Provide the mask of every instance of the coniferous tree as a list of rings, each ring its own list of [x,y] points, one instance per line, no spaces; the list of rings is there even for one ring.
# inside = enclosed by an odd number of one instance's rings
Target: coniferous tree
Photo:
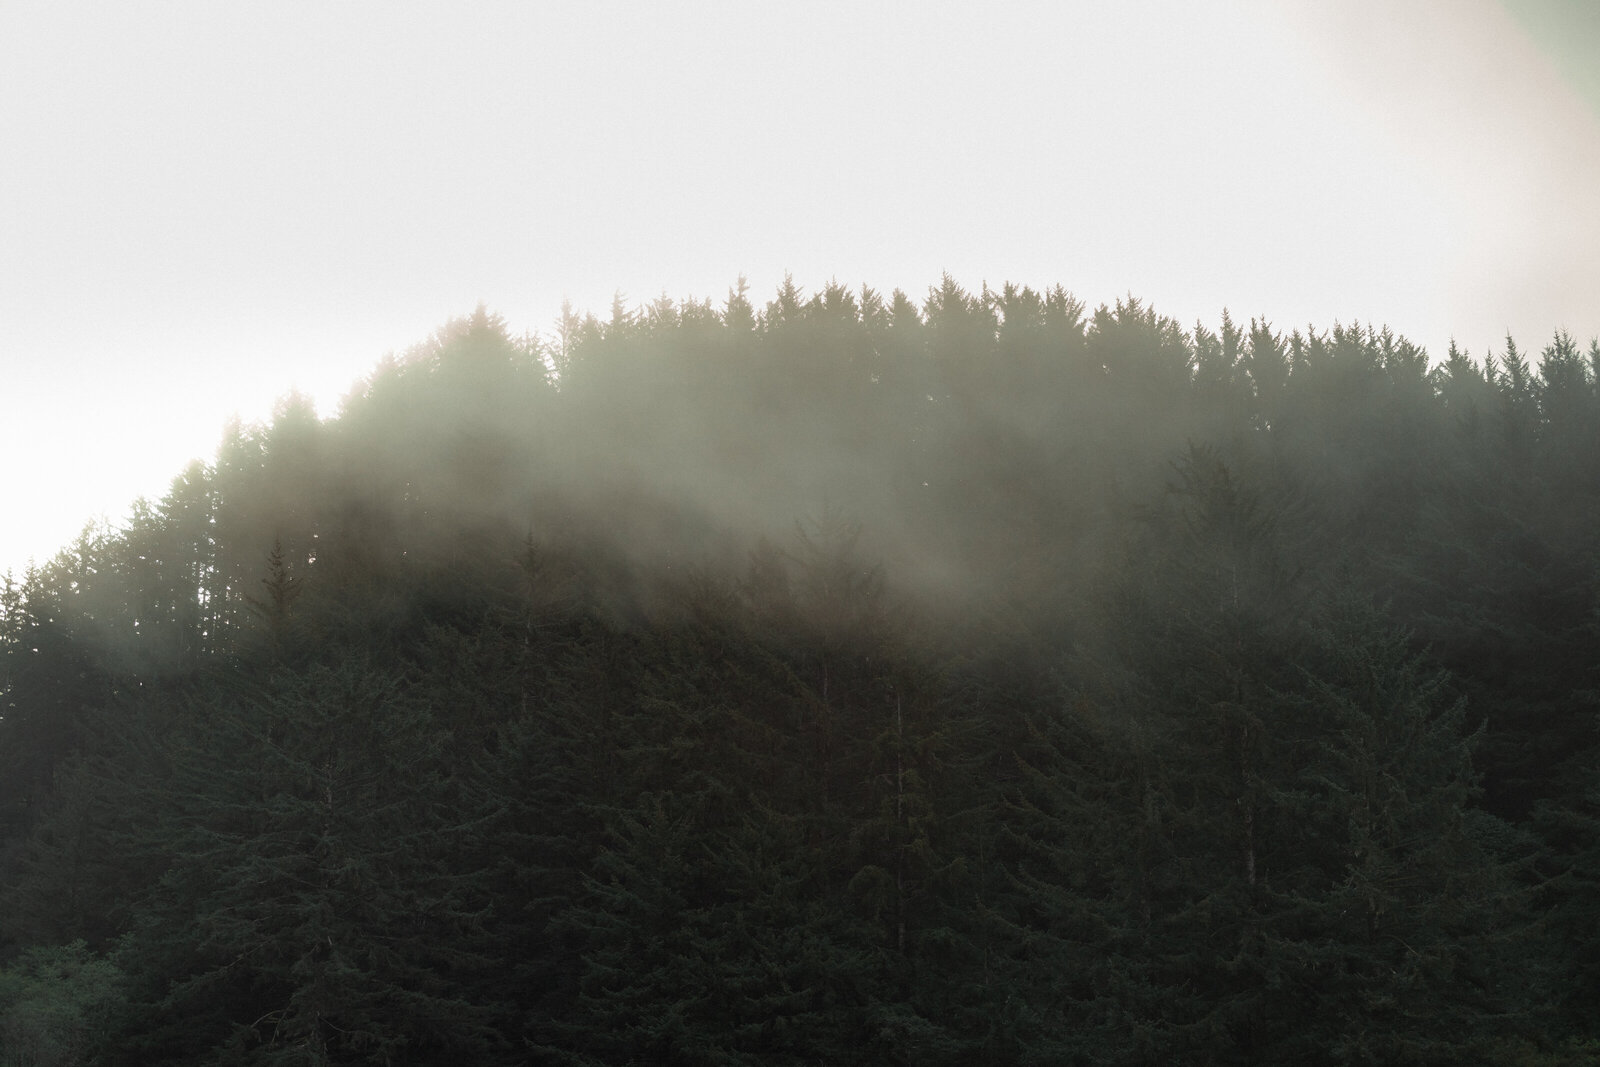
[[[1294,810],[1307,827],[1297,866],[1284,871],[1273,888],[1275,913],[1268,935],[1279,1011],[1317,1023],[1280,1036],[1284,1057],[1333,1063],[1458,1063],[1483,1056],[1492,1030],[1515,1031],[1518,990],[1505,982],[1505,966],[1521,934],[1514,921],[1508,855],[1498,854],[1513,838],[1495,819],[1471,808],[1477,788],[1463,703],[1447,696],[1447,680],[1408,649],[1406,637],[1367,604],[1340,600],[1317,636],[1312,679],[1298,705],[1316,725],[1314,753],[1303,771]]]
[[[150,845],[174,857],[123,953],[152,1021],[145,1038],[150,1058],[210,1054],[244,1062],[419,1062],[443,1055],[492,1056],[496,1041],[484,1023],[487,1006],[462,1000],[455,977],[485,966],[471,947],[471,930],[488,905],[460,858],[482,815],[442,759],[445,724],[405,694],[395,677],[358,648],[343,648],[333,664],[306,663],[292,674],[279,668],[262,679],[206,693],[191,722],[173,734],[165,749],[169,779]]]
[[[1559,333],[1534,366],[1513,344],[1481,366],[1453,347],[1439,366],[1392,331],[1357,324],[1281,335],[1261,320],[1186,331],[1133,297],[1090,311],[1060,288],[965,288],[947,276],[925,298],[787,281],[759,311],[740,283],[724,304],[667,298],[562,319],[549,345],[481,308],[374,370],[332,419],[291,395],[264,426],[231,426],[212,465],[195,464],[120,527],[98,526],[0,596],[0,975],[23,976],[29,1012],[77,1003],[103,960],[126,981],[97,1022],[109,1060],[1031,1063],[1571,1061],[1587,1047],[1591,876],[1598,341],[1585,353]],[[760,539],[823,501],[780,545]]]

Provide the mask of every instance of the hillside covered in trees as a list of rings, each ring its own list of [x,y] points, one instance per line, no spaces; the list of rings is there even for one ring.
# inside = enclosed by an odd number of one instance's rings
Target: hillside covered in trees
[[[118,528],[98,528],[0,591],[0,1055],[7,1063],[1092,1064],[1576,1064],[1600,1061],[1600,342],[1430,360],[1401,337],[1363,326],[1287,334],[1258,321],[1186,328],[1133,299],[1091,311],[1060,289],[965,292],[947,278],[922,301],[830,285],[810,296],[787,284],[769,301],[616,303],[607,321],[566,315],[555,339],[517,338],[483,309],[375,369],[330,420],[291,394],[268,425],[232,425],[212,463],[193,465]]]

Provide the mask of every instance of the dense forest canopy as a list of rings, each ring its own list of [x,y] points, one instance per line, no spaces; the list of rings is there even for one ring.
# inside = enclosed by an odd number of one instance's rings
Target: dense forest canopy
[[[615,302],[607,318],[565,313],[553,338],[517,337],[483,307],[373,370],[329,420],[291,393],[266,425],[231,424],[214,459],[0,589],[0,1056],[13,1063],[1258,1063],[1600,1062],[1600,736],[1600,340],[1441,359],[1369,325],[1287,333],[1260,319],[1187,328],[1133,298],[1090,310],[1061,288],[965,291],[947,277],[925,297],[788,283],[759,307],[740,284],[722,301]]]

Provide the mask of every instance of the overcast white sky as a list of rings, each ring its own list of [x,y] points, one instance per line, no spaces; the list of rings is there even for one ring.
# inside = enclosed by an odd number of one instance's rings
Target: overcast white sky
[[[229,414],[261,419],[291,386],[314,394],[325,415],[385,351],[401,351],[482,300],[519,330],[550,331],[563,299],[603,314],[616,290],[637,304],[661,294],[722,297],[742,272],[764,302],[788,271],[807,291],[835,279],[921,295],[947,271],[964,284],[1062,284],[1092,305],[1132,293],[1188,324],[1264,315],[1282,328],[1385,322],[1440,356],[1451,335],[1480,357],[1509,331],[1535,352],[1562,326],[1584,342],[1600,332],[1600,100],[1497,0],[953,3],[251,3],[0,2],[0,571],[47,558],[93,517],[122,520],[134,496],[158,497],[189,458],[210,458]]]

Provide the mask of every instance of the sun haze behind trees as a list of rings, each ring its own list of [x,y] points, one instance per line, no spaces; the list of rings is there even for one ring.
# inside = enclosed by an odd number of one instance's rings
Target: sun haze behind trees
[[[1595,1047],[1600,742],[1594,721],[1600,544],[1600,341],[1427,359],[1406,339],[1368,325],[1288,332],[1260,319],[1186,327],[1132,296],[1092,310],[1060,287],[965,290],[946,276],[924,296],[787,282],[763,303],[738,284],[720,301],[615,302],[604,316],[565,314],[555,339],[519,338],[483,307],[372,371],[330,419],[290,394],[265,424],[232,424],[213,462],[192,465],[119,527],[100,526],[0,591],[0,1052],[28,1062],[704,1063],[1589,1062]]]
[[[1387,323],[1440,360],[1452,337],[1480,356],[1508,332],[1538,347],[1563,325],[1582,340],[1599,331],[1600,113],[1583,103],[1600,48],[1594,3],[1569,0],[1241,0],[1009,1],[974,15],[966,2],[730,4],[725,0],[610,6],[578,2],[397,5],[371,0],[310,7],[166,0],[158,16],[133,5],[13,2],[0,5],[0,452],[28,457],[6,468],[0,571],[44,562],[96,515],[120,519],[135,496],[162,497],[173,472],[214,451],[223,416],[270,422],[273,400],[294,385],[329,417],[351,380],[481,300],[519,326],[553,327],[564,296],[603,318],[611,293],[719,296],[739,271],[765,299],[789,272],[815,286],[833,276],[913,293],[947,269],[969,289],[1007,277],[1066,281],[1091,308],[1132,292],[1189,326],[1224,307],[1270,314],[1281,329],[1361,319]]]

